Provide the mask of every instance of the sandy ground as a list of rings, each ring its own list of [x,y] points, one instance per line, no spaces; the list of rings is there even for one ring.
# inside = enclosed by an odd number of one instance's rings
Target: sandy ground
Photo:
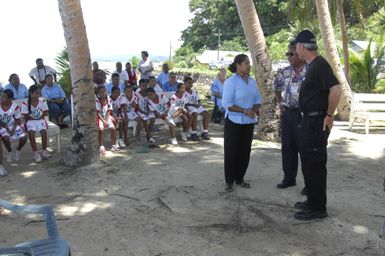
[[[348,133],[346,123],[338,123],[332,133],[329,147],[328,178],[329,218],[320,221],[302,222],[294,220],[293,202],[305,199],[299,194],[304,184],[301,174],[298,179],[298,186],[282,191],[274,187],[282,179],[280,150],[278,144],[254,141],[252,155],[247,177],[253,186],[250,190],[236,189],[231,195],[223,192],[223,126],[211,125],[211,142],[181,143],[178,147],[166,145],[167,131],[163,130],[156,135],[160,145],[160,149],[151,149],[149,153],[137,153],[143,149],[141,145],[132,146],[116,154],[108,153],[100,162],[90,166],[72,170],[57,164],[60,158],[57,154],[50,160],[38,165],[32,163],[29,143],[25,149],[23,162],[6,166],[11,170],[9,177],[0,179],[0,198],[23,204],[54,204],[56,212],[60,234],[70,242],[74,256],[98,255],[149,255],[153,256],[170,255],[289,255],[293,256],[314,255],[385,255],[385,241],[380,249],[376,248],[379,229],[385,217],[385,203],[382,183],[385,172],[385,140],[384,129],[376,130],[369,136],[363,134],[363,129]],[[46,237],[44,226],[33,216],[8,215],[0,216],[0,246],[10,246],[23,241]],[[62,132],[63,144],[68,143],[70,130]]]

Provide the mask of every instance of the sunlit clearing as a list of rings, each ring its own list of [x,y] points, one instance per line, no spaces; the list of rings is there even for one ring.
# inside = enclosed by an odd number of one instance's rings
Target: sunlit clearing
[[[369,158],[374,160],[383,157],[384,146],[383,144],[379,142],[378,138],[376,136],[372,136],[368,135],[364,140],[359,143],[355,143],[349,147],[349,150],[354,154],[360,157]]]
[[[303,254],[299,252],[294,252],[290,253],[290,256],[303,256]]]
[[[23,172],[19,174],[25,178],[29,178],[36,174],[38,172],[34,171],[26,171],[28,172]]]
[[[111,203],[93,203],[89,202],[83,204],[81,203],[77,206],[62,205],[57,207],[57,212],[62,215],[64,216],[68,216],[83,215],[91,212],[98,209],[105,209],[111,207]]]
[[[355,225],[354,227],[353,225],[353,230],[355,233],[362,234],[367,234],[369,232],[368,228],[360,225]]]
[[[168,150],[174,153],[191,153],[192,151],[192,150],[179,146],[173,146],[171,147],[167,147],[167,151]]]

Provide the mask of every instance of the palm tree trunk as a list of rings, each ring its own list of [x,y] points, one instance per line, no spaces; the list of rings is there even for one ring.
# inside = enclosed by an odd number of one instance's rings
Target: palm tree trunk
[[[239,15],[251,55],[255,75],[262,98],[263,101],[260,113],[260,117],[258,129],[258,137],[263,140],[277,141],[279,139],[278,132],[279,121],[275,116],[275,110],[276,106],[273,89],[273,83],[272,64],[268,52],[264,35],[257,13],[253,0],[235,0]]]
[[[350,69],[349,56],[348,37],[347,33],[345,17],[343,4],[344,0],[336,0],[337,9],[341,34],[342,34],[342,44],[344,59],[344,66],[345,76],[349,84],[351,83],[350,78]]]
[[[80,0],[58,0],[59,10],[61,16],[67,48],[68,48],[71,73],[74,113],[74,131],[71,144],[63,157],[63,163],[68,166],[74,166],[90,164],[95,162],[99,157],[97,141],[96,113],[95,106],[95,97],[93,83],[90,55],[87,36],[81,7]]]
[[[351,99],[351,90],[349,85],[344,74],[340,61],[337,49],[336,44],[333,28],[329,11],[328,0],[315,0],[316,4],[317,13],[320,25],[320,28],[323,40],[326,56],[330,64],[333,69],[335,74],[341,85],[342,89],[342,96],[338,108],[338,113],[339,117],[343,120],[347,120],[349,119]]]

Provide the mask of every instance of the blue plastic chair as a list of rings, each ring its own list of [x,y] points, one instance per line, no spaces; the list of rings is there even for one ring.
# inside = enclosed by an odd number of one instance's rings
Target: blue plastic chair
[[[55,218],[52,206],[48,205],[30,205],[24,206],[16,205],[6,201],[0,199],[0,206],[15,213],[20,214],[42,214],[44,218],[47,227],[48,235],[48,239],[32,241],[19,244],[14,247],[6,248],[0,248],[0,255],[5,256],[71,256],[70,247],[68,241],[64,240],[59,237]]]

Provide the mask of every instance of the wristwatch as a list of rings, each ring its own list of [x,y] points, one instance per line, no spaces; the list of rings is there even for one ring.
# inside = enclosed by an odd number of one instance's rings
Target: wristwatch
[[[329,117],[333,117],[333,115],[328,113],[327,111],[327,116]]]

